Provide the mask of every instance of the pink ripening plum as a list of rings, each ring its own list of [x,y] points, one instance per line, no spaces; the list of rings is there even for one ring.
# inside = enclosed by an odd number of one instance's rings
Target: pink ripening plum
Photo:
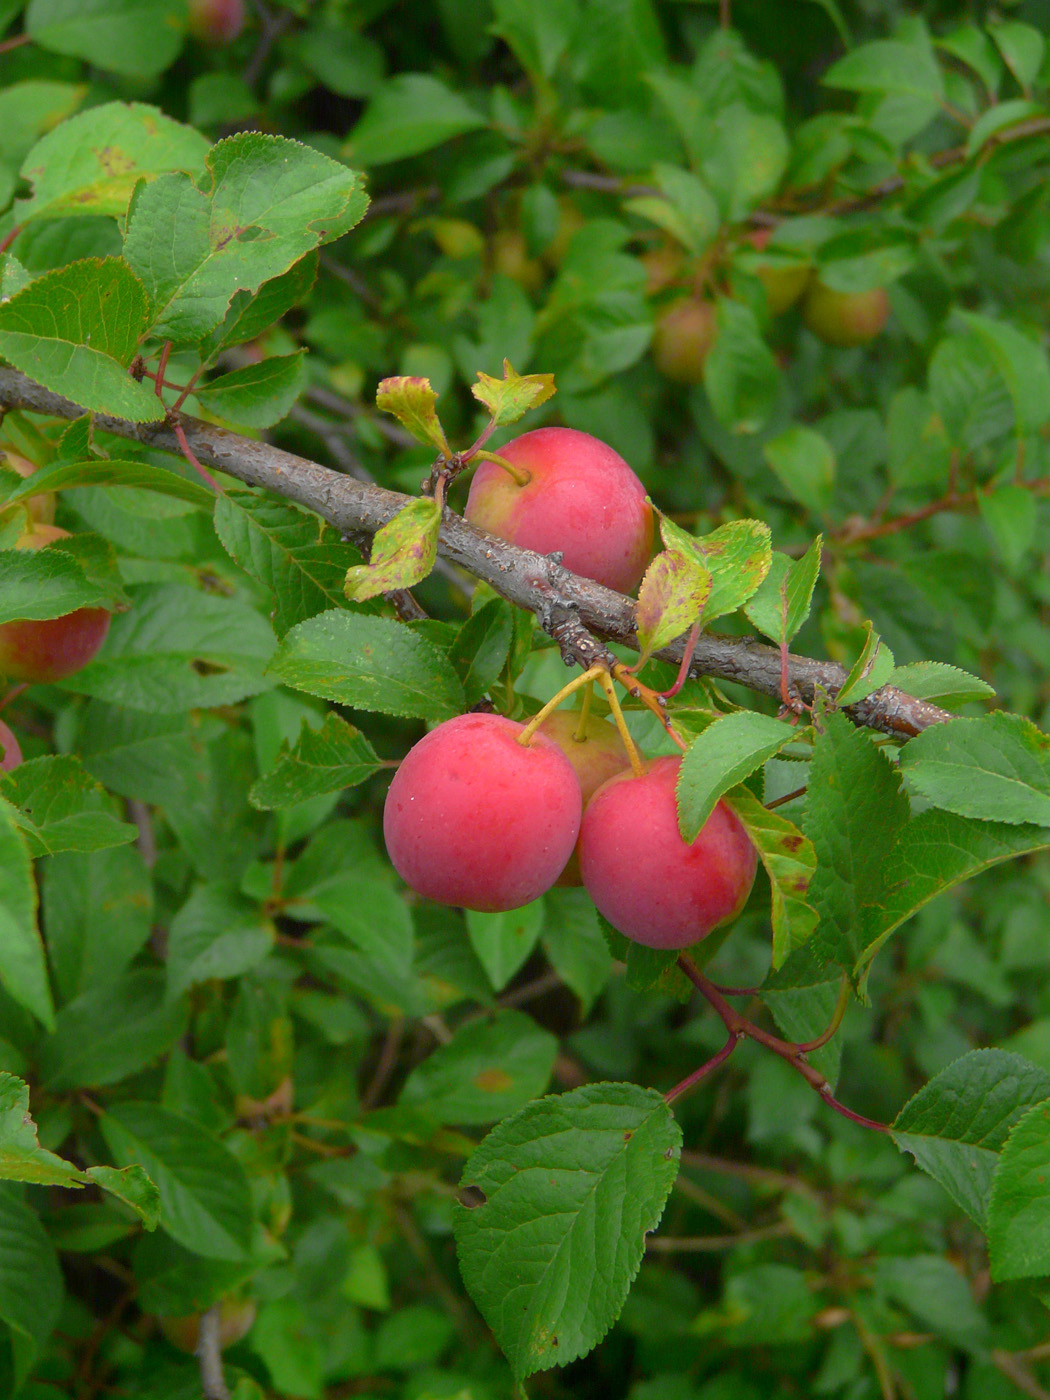
[[[757,853],[743,825],[723,802],[719,802],[695,841],[686,844],[678,830],[675,790],[681,759],[673,756],[649,760],[641,777],[629,771],[609,779],[595,794],[585,810],[578,846],[583,882],[597,908],[612,925],[632,941],[662,950],[689,947],[741,912],[751,890],[757,867]]]
[[[554,741],[536,732],[527,743],[519,742],[525,726],[497,714],[470,713],[443,722],[414,745],[397,769],[385,802],[383,824],[388,854],[396,870],[414,891],[436,902],[487,912],[506,911],[530,902],[551,887],[567,863],[578,835],[582,808],[581,790],[571,764]]]
[[[191,35],[203,43],[222,44],[231,42],[238,37],[244,25],[246,17],[244,0],[189,0],[188,25]]]
[[[0,674],[12,680],[47,683],[62,679],[80,670],[92,660],[102,645],[109,627],[111,614],[103,608],[87,607],[53,619],[18,619],[0,623]],[[41,549],[69,536],[69,532],[53,525],[39,524],[16,540],[15,549]]]
[[[0,772],[13,771],[22,761],[22,754],[15,735],[7,724],[0,720]]]
[[[562,551],[565,568],[621,592],[631,592],[640,581],[649,562],[653,544],[653,514],[641,482],[621,455],[596,437],[572,428],[548,427],[530,431],[501,447],[498,455],[506,459],[520,476],[520,480],[495,462],[481,461],[472,481],[465,510],[466,520],[519,546],[543,553]]]
[[[555,741],[565,754],[573,768],[580,786],[584,809],[596,790],[610,778],[630,766],[630,759],[619,733],[614,725],[603,719],[589,715],[581,728],[579,711],[555,710],[538,725],[538,732]],[[575,849],[555,884],[562,887],[582,885],[577,853]]]

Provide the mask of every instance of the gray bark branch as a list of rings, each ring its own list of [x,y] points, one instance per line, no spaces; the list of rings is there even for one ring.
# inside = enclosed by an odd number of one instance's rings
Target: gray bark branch
[[[316,512],[344,534],[363,531],[373,535],[413,498],[357,479],[270,445],[184,415],[181,420],[190,448],[204,465],[220,470],[246,484],[263,488]],[[633,600],[554,565],[549,559],[478,530],[453,512],[446,512],[439,543],[439,553],[485,583],[511,602],[547,619],[566,608],[575,612],[586,629],[598,637],[637,648]],[[733,682],[777,700],[780,696],[780,654],[775,647],[754,639],[701,634],[689,674]],[[843,711],[857,724],[902,739],[953,717],[948,711],[887,685]],[[0,367],[0,406],[71,420],[85,410],[13,370]],[[789,662],[791,687],[809,705],[820,689],[833,697],[846,679],[846,671],[836,663],[791,654]],[[174,432],[165,424],[138,424],[97,414],[96,425],[109,433],[181,456]],[[682,660],[683,637],[657,654],[676,665]]]

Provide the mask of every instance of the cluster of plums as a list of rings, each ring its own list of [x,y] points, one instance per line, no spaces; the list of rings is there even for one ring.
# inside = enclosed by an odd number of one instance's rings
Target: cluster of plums
[[[50,683],[68,677],[86,666],[98,652],[108,632],[111,614],[103,608],[85,607],[53,619],[15,619],[0,623],[0,677],[10,681],[32,683]],[[69,537],[69,532],[53,524],[55,509],[55,494],[44,491],[11,508],[22,514],[24,527],[13,545],[16,550],[41,550]],[[0,720],[0,771],[9,771],[22,762],[20,748],[9,726]],[[26,478],[36,469],[34,463],[11,450],[0,454],[0,464]]]
[[[537,898],[555,884],[583,884],[599,911],[628,939],[665,950],[687,947],[739,913],[748,898],[756,872],[757,854],[742,824],[724,803],[720,802],[694,842],[686,843],[679,833],[674,792],[681,760],[675,756],[652,759],[636,774],[612,724],[589,719],[580,735],[577,714],[557,710],[525,741],[526,726],[505,717],[486,713],[465,714],[441,723],[414,746],[400,764],[389,789],[384,811],[384,837],[393,867],[414,891],[439,903],[486,911],[510,910]]]
[[[695,841],[687,844],[679,834],[675,796],[680,759],[665,756],[634,766],[616,728],[606,721],[556,709],[533,730],[504,716],[475,712],[444,721],[415,745],[398,767],[384,807],[384,836],[392,863],[411,889],[437,902],[484,911],[510,910],[533,900],[555,884],[583,884],[608,922],[634,941],[658,948],[685,948],[740,912],[756,874],[757,854],[742,824],[721,802]],[[529,432],[498,450],[511,469],[485,460],[474,475],[466,510],[467,520],[520,546],[543,552],[561,551],[566,568],[623,592],[639,583],[653,550],[653,519],[643,486],[620,454],[587,433],[556,427]]]

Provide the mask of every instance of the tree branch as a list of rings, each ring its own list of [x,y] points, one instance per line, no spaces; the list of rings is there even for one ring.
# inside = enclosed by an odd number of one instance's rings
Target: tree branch
[[[181,456],[180,436],[184,436],[195,457],[206,466],[218,469],[249,485],[264,488],[316,512],[344,534],[363,531],[373,535],[413,498],[348,476],[278,448],[181,414],[179,436],[166,423],[138,424],[98,414],[95,422],[103,431]],[[447,512],[442,527],[438,550],[444,557],[490,585],[505,598],[551,624],[572,612],[593,636],[638,648],[633,600],[569,572],[545,556],[519,548],[473,527],[458,515]],[[777,700],[781,694],[781,657],[778,649],[751,637],[732,638],[703,633],[697,641],[689,674],[733,682]],[[949,712],[889,685],[843,711],[857,724],[903,739],[953,717]],[[67,419],[80,417],[85,410],[13,370],[0,367],[0,406]],[[791,686],[808,706],[820,690],[833,697],[846,679],[846,671],[837,664],[789,654],[788,661]],[[656,654],[675,665],[681,662],[687,641],[684,637]]]

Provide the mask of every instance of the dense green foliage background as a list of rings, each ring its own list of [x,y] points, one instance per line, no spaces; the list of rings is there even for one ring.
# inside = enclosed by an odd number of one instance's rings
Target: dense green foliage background
[[[452,445],[465,448],[489,420],[469,391],[478,371],[554,374],[558,393],[523,423],[558,422],[598,434],[624,454],[670,519],[698,537],[745,518],[769,523],[775,550],[797,561],[823,536],[822,575],[792,650],[852,665],[875,628],[886,679],[978,719],[999,708],[1048,726],[1050,7],[1046,4],[624,0],[255,0],[239,38],[213,47],[188,39],[182,0],[0,0],[0,235],[4,241],[0,356],[31,379],[118,419],[156,420],[149,375],[186,387],[185,411],[388,488],[416,493],[435,456],[374,405],[377,382],[396,374],[429,378]],[[5,445],[52,467],[63,526],[93,539],[54,577],[10,561],[21,513],[1,515],[0,621],[19,614],[33,582],[46,617],[92,602],[122,607],[100,659],[67,683],[10,694],[3,711],[29,761],[0,783],[0,1177],[0,1392],[35,1399],[198,1396],[202,1372],[163,1337],[156,1319],[204,1311],[229,1294],[255,1301],[255,1325],[226,1354],[226,1383],[236,1396],[489,1400],[513,1396],[535,1353],[489,1332],[509,1276],[465,1292],[453,1237],[463,1165],[492,1125],[544,1094],[620,1080],[664,1093],[723,1044],[723,1023],[653,966],[615,961],[582,892],[559,890],[515,916],[474,916],[407,899],[381,849],[384,772],[433,721],[487,695],[515,715],[534,711],[567,675],[550,640],[486,585],[443,563],[413,591],[428,618],[403,625],[386,599],[347,607],[341,583],[359,545],[277,497],[227,487],[217,504],[187,462],[111,434],[17,410],[0,427]],[[857,985],[839,1034],[813,1058],[852,1111],[898,1125],[897,1141],[835,1115],[785,1061],[750,1043],[674,1108],[684,1141],[678,1177],[615,1326],[631,1264],[610,1271],[605,1320],[573,1344],[583,1358],[525,1381],[529,1395],[672,1400],[993,1400],[1050,1394],[1050,1130],[1050,943],[1046,738],[1028,723],[976,729],[908,761],[908,810],[887,745],[833,717],[818,744],[813,795],[778,808],[817,848],[812,947],[777,925],[792,953],[747,1013],[804,1041],[825,1025],[846,967]],[[793,309],[771,316],[759,269],[813,267],[842,292],[887,287],[893,313],[883,334],[852,350],[823,345]],[[672,383],[655,368],[649,344],[661,308],[696,289],[718,306],[718,336],[699,384]],[[384,636],[383,664],[423,700],[370,699],[365,667],[333,681],[338,655],[296,652],[288,633],[337,608],[344,649]],[[766,877],[710,969],[718,982],[755,988],[770,974],[770,886]],[[766,697],[691,683],[680,712],[690,738],[721,708],[777,713]],[[925,895],[909,907],[894,840],[929,810]],[[745,775],[768,802],[805,785],[803,742]],[[565,1267],[568,1296],[592,1289],[593,1255],[576,1247]],[[249,208],[264,237],[216,236],[216,221]],[[636,710],[631,726],[650,753],[670,747],[653,719]],[[223,144],[236,132],[269,132],[309,148]],[[625,1198],[660,1194],[645,1164]],[[752,633],[747,615],[732,610],[717,630]],[[775,230],[761,259],[748,235]]]

